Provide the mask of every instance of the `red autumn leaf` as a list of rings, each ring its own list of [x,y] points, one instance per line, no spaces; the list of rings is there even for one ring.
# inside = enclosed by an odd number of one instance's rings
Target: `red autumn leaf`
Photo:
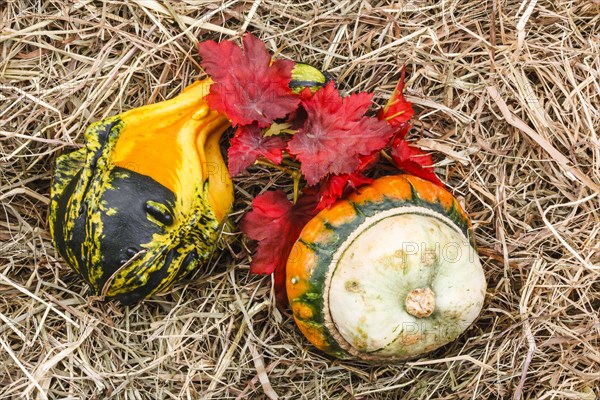
[[[320,185],[319,190],[320,195],[317,209],[320,210],[331,207],[337,200],[348,195],[361,186],[371,183],[373,180],[358,172],[352,174],[331,175]]]
[[[367,156],[360,157],[360,165],[357,170],[350,174],[334,175],[330,175],[318,185],[319,193],[319,202],[317,206],[318,211],[330,207],[339,199],[345,197],[361,186],[372,183],[372,179],[365,176],[361,173],[364,171],[378,159],[379,151]]]
[[[303,126],[306,121],[307,117],[306,111],[302,107],[298,107],[295,111],[291,112],[288,117],[286,122],[290,125],[290,129],[298,131],[297,130],[299,129]]]
[[[395,139],[393,142],[391,155],[397,167],[402,170],[415,176],[425,179],[445,188],[445,186],[439,178],[434,174],[432,156],[417,147],[411,146],[405,140],[399,139]]]
[[[243,126],[238,127],[235,136],[231,141],[231,145],[228,151],[228,156],[229,172],[231,176],[236,176],[256,161],[259,157],[263,157],[278,165],[282,160],[282,152],[287,143],[281,136],[263,137],[261,129],[255,124],[251,125]]]
[[[288,144],[288,152],[296,157],[301,163],[301,170],[309,185],[313,185],[329,174],[348,174],[353,172],[360,166],[360,156],[369,155],[385,146],[394,132],[394,128],[384,121],[365,116],[373,95],[365,93],[355,94],[342,98],[331,81],[327,86],[308,97],[307,88],[302,94],[302,104],[307,113],[307,120]]]
[[[395,126],[396,130],[394,134],[393,140],[403,140],[406,136],[411,127],[411,125],[407,122],[405,122]]]
[[[254,274],[270,274],[275,272],[275,288],[277,300],[280,305],[288,304],[285,288],[285,271],[287,260],[293,245],[299,236],[304,226],[316,213],[316,196],[306,195],[301,196],[295,205],[290,202],[283,191],[270,191],[256,197],[252,204],[253,210],[247,213],[241,223],[240,228],[248,237],[259,242],[249,271]]]
[[[288,85],[291,79],[294,62],[286,60],[272,60],[270,55],[264,43],[250,33],[243,36],[244,52],[234,43],[230,41],[223,41],[219,43],[212,41],[205,41],[198,44],[198,49],[202,59],[202,65],[213,80],[207,100],[210,107],[227,115],[234,125],[247,125],[253,123],[257,123],[259,127],[266,127],[278,118],[282,118],[292,111],[296,109],[300,101],[298,96],[293,94]]]
[[[398,127],[407,122],[414,116],[414,111],[412,108],[412,103],[408,102],[404,97],[403,94],[405,78],[405,67],[402,67],[401,76],[394,91],[393,92],[385,107],[378,112],[378,118],[387,121],[391,126]]]

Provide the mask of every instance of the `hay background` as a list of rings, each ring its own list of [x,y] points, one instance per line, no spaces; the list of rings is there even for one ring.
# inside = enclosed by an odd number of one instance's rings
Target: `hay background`
[[[599,397],[600,363],[600,203],[598,193],[600,154],[598,138],[600,114],[600,6],[598,1],[514,1],[510,0],[424,1],[192,1],[53,1],[0,0],[0,361],[0,397],[92,399],[266,398],[349,399],[594,399]],[[400,66],[406,62],[409,74],[407,91],[417,110],[415,125],[439,162],[438,172],[471,213],[489,285],[485,308],[473,327],[459,340],[423,358],[398,366],[372,366],[331,360],[312,350],[289,318],[274,309],[270,278],[248,276],[249,245],[235,240],[188,284],[177,285],[171,293],[129,308],[86,301],[86,288],[55,253],[47,229],[48,190],[55,156],[81,145],[84,128],[95,120],[135,107],[172,97],[201,74],[194,45],[197,40],[226,38],[247,28],[265,40],[269,48],[285,57],[316,64],[335,73],[345,91],[374,90],[380,105],[392,89]],[[291,190],[287,177],[256,167],[253,174],[236,179],[236,223],[254,195],[273,186]]]

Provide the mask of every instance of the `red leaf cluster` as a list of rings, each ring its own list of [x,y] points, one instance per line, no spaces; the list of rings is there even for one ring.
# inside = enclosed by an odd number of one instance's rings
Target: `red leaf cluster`
[[[376,118],[365,115],[372,102],[373,94],[360,93],[342,97],[332,82],[315,92],[307,88],[299,94],[293,93],[289,86],[294,65],[291,61],[273,60],[265,45],[250,33],[243,36],[243,50],[232,41],[206,41],[198,44],[203,66],[213,80],[207,99],[210,107],[225,114],[237,128],[229,150],[229,171],[232,176],[238,175],[261,157],[279,165],[286,155],[300,164],[300,170],[309,186],[293,205],[282,191],[267,192],[255,197],[251,210],[243,219],[240,228],[250,238],[259,242],[249,271],[255,274],[275,274],[275,288],[277,300],[281,306],[287,303],[285,292],[285,267],[290,251],[305,225],[319,210],[330,207],[338,200],[361,186],[373,182],[364,174],[376,161],[381,150],[389,147],[394,164],[400,169],[443,186],[433,171],[431,156],[417,147],[411,146],[404,139],[410,127],[409,120],[415,115],[411,104],[403,95],[405,72],[403,67],[400,80],[385,107],[379,110]],[[265,136],[265,131],[275,120],[286,122],[286,128],[296,132],[292,136],[275,132],[274,136]]]

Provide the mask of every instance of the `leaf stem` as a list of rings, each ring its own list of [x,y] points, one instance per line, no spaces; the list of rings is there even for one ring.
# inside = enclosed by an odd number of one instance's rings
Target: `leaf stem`
[[[296,162],[289,158],[283,158],[282,163],[290,167],[292,167],[296,169],[299,169],[300,167],[300,163]]]
[[[380,152],[381,156],[391,163],[395,164],[392,157],[388,154],[387,153],[385,150],[381,150]]]
[[[265,159],[258,159],[255,163],[262,166],[271,167],[287,174],[293,179],[293,203],[296,203],[299,195],[299,191],[300,181],[302,176],[301,172],[297,169],[290,168],[285,166],[275,164],[269,160]],[[290,162],[290,167],[297,167],[296,163]],[[287,161],[284,158],[283,162]]]

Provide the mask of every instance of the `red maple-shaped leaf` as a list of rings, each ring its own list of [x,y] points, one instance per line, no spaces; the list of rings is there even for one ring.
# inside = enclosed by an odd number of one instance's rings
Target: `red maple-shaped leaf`
[[[427,180],[445,188],[445,186],[441,180],[434,174],[432,156],[417,147],[411,146],[404,140],[397,138],[393,140],[391,156],[394,162],[398,168],[408,173]]]
[[[277,300],[280,305],[288,304],[285,288],[285,271],[287,260],[293,245],[299,236],[304,226],[316,213],[316,196],[310,195],[301,195],[296,204],[290,202],[283,191],[270,191],[257,196],[253,201],[252,205],[253,209],[246,214],[239,228],[250,238],[259,242],[250,267],[250,272],[254,274],[270,274],[275,272],[275,289]]]
[[[396,126],[395,127],[396,130],[393,137],[393,140],[402,140],[405,138],[411,127],[411,126],[407,121]]]
[[[384,121],[364,115],[370,105],[373,95],[365,93],[354,94],[342,98],[332,82],[309,97],[306,88],[302,95],[302,105],[307,113],[307,120],[288,144],[288,152],[296,157],[301,163],[301,170],[309,185],[313,185],[329,174],[348,174],[353,172],[360,166],[360,156],[368,155],[384,147],[389,140],[395,129]]]
[[[405,78],[405,67],[402,67],[401,76],[394,91],[393,92],[385,107],[379,110],[378,114],[378,118],[385,120],[391,125],[395,127],[402,127],[402,125],[407,123],[414,115],[414,111],[412,108],[412,103],[408,102],[404,97],[403,94]]]
[[[236,176],[256,161],[259,157],[263,157],[278,165],[282,160],[282,152],[288,143],[282,137],[278,136],[264,137],[260,128],[255,124],[238,127],[235,136],[231,141],[231,145],[228,151],[228,158],[229,172],[231,176]]]
[[[373,180],[363,175],[363,172],[369,168],[378,158],[379,150],[369,155],[360,157],[360,164],[356,171],[350,174],[330,175],[323,180],[318,186],[319,196],[319,202],[316,209],[320,210],[331,207],[338,199],[346,197],[362,185],[370,184]]]
[[[257,123],[259,127],[268,127],[275,119],[282,118],[297,108],[300,100],[298,96],[292,93],[288,85],[291,80],[294,62],[286,60],[271,60],[271,56],[266,48],[265,44],[253,35],[248,33],[244,35],[243,40],[244,51],[232,41],[223,41],[219,43],[212,41],[205,41],[198,44],[198,49],[202,59],[202,65],[213,80],[207,100],[210,107],[227,115],[234,125],[245,125]]]
[[[352,174],[332,175],[327,177],[325,181],[320,184],[319,191],[320,195],[317,209],[320,210],[331,207],[338,199],[345,197],[361,186],[371,183],[373,180],[365,176],[360,172],[356,172]]]

